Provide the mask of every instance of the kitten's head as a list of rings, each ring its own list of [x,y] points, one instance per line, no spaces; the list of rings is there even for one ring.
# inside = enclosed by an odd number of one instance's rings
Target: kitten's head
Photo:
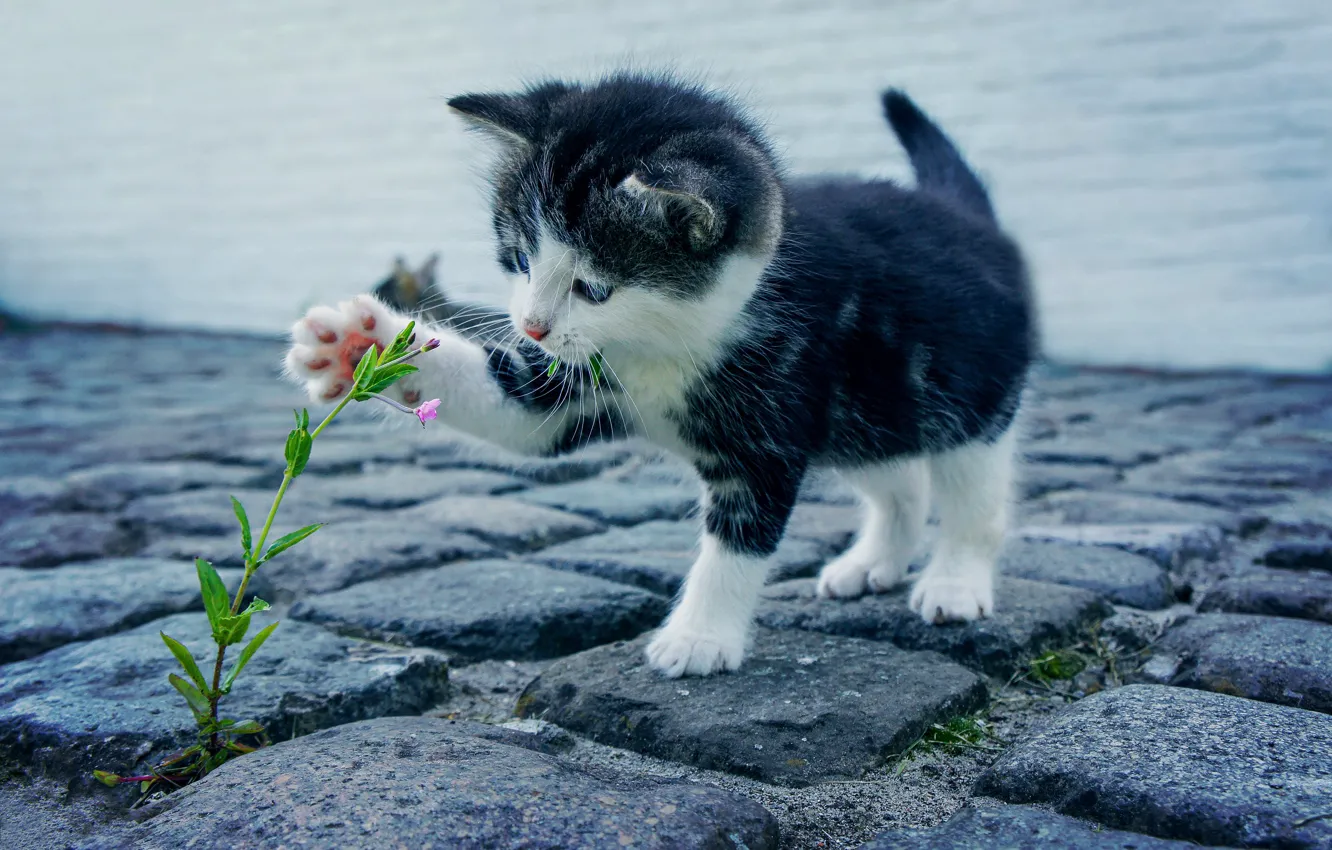
[[[726,99],[665,77],[624,73],[587,86],[550,82],[513,94],[479,94],[454,97],[448,104],[472,125],[498,141],[502,153],[494,177],[493,217],[500,266],[515,280],[510,310],[515,325],[560,358],[583,359],[603,346],[617,343],[658,351],[714,340],[749,298],[781,235],[783,192],[773,156],[755,127]]]

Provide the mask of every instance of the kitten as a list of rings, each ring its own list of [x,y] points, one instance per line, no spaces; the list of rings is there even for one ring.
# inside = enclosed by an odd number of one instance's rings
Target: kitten
[[[986,191],[947,137],[904,94],[890,90],[881,98],[887,119],[909,155],[919,183],[913,191],[883,180],[788,184],[758,127],[727,98],[670,78],[621,72],[588,86],[550,82],[513,94],[465,94],[448,102],[471,126],[492,138],[500,154],[492,185],[498,263],[512,280],[513,343],[478,342],[444,328],[422,329],[444,342],[398,390],[406,401],[439,396],[441,420],[522,453],[559,453],[593,441],[639,435],[692,461],[705,484],[702,546],[672,613],[647,648],[649,663],[668,677],[736,669],[742,661],[769,556],[781,539],[803,477],[814,466],[839,469],[864,498],[865,520],[854,546],[823,568],[818,585],[823,595],[848,599],[903,583],[933,496],[940,521],[939,545],[911,591],[909,604],[929,622],[976,619],[994,612],[994,564],[1007,527],[1014,458],[1013,423],[1036,341],[1026,270],[1018,248],[997,226]],[[287,366],[316,400],[332,401],[346,392],[357,347],[392,339],[407,319],[364,296],[335,308],[316,308],[295,326]]]

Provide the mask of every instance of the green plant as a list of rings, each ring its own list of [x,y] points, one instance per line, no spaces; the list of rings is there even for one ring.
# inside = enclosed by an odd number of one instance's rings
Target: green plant
[[[256,720],[237,721],[219,716],[219,702],[231,691],[242,671],[279,624],[275,621],[248,639],[228,671],[223,672],[228,649],[245,641],[253,615],[268,609],[270,604],[255,597],[242,609],[249,583],[259,567],[316,533],[323,524],[308,525],[267,543],[280,507],[291,484],[306,469],[314,442],[351,401],[381,400],[400,410],[417,416],[422,423],[435,418],[439,399],[428,401],[412,410],[380,394],[398,380],[418,370],[407,361],[440,345],[433,339],[414,350],[414,323],[408,325],[386,350],[374,345],[363,354],[353,374],[353,388],[311,432],[308,409],[295,413],[296,427],[288,433],[284,453],[287,468],[256,541],[248,515],[242,503],[232,496],[232,506],[239,524],[245,571],[234,594],[230,594],[212,564],[200,558],[194,563],[215,649],[210,679],[185,645],[162,632],[163,642],[186,674],[170,673],[168,682],[181,694],[196,720],[197,743],[161,762],[146,775],[122,776],[106,771],[94,771],[95,778],[112,787],[137,781],[144,797],[157,790],[177,788],[203,777],[228,760],[268,743],[262,725]],[[256,744],[243,743],[242,738],[256,740]]]
[[[996,751],[1000,749],[989,722],[980,714],[958,716],[943,724],[932,724],[921,738],[916,741],[903,753],[894,773],[899,775],[904,772],[911,759],[926,752],[941,751],[951,755],[973,750]]]
[[[593,352],[588,361],[588,367],[592,382],[594,387],[600,387],[603,379],[604,359],[599,352]],[[561,364],[558,358],[552,357],[546,371],[547,377],[553,377],[559,369]]]
[[[1047,685],[1055,681],[1071,680],[1086,668],[1086,660],[1078,651],[1070,650],[1049,651],[1031,660],[1027,665],[1026,677],[1040,684]]]

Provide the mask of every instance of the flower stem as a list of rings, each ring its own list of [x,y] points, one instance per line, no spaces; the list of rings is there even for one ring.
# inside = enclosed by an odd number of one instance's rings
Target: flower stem
[[[221,696],[220,689],[220,680],[227,647],[219,644],[217,648],[216,660],[213,674],[212,687],[208,695],[210,712],[210,717],[216,727],[219,700]],[[216,752],[219,746],[218,733],[214,730],[210,737],[210,752]],[[241,598],[244,588],[243,584],[237,595],[237,601]]]
[[[267,516],[261,534],[246,560],[244,573],[231,605],[231,612],[234,617],[238,613],[250,580],[258,568],[258,561],[286,492],[295,476],[290,465],[285,472],[281,483]],[[227,647],[218,645],[211,690],[208,695],[211,719],[215,725],[218,718],[218,705],[221,697],[220,682]],[[322,431],[346,406],[353,399],[350,391],[315,429],[310,436],[312,442]],[[217,752],[219,745],[219,735],[215,730],[210,737],[210,752]]]
[[[243,577],[233,601],[231,609],[233,616],[238,613],[250,580],[257,568],[258,561],[282,501],[289,486],[295,477],[289,467],[284,474],[283,479],[268,514],[260,535],[246,563]],[[321,422],[310,435],[312,441],[317,438],[322,431],[346,406],[353,399],[350,391],[343,399]]]

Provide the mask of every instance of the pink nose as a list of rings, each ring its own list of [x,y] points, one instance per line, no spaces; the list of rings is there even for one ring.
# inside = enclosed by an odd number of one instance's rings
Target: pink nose
[[[543,325],[530,322],[524,322],[524,332],[535,341],[540,341],[548,335],[550,329]]]

